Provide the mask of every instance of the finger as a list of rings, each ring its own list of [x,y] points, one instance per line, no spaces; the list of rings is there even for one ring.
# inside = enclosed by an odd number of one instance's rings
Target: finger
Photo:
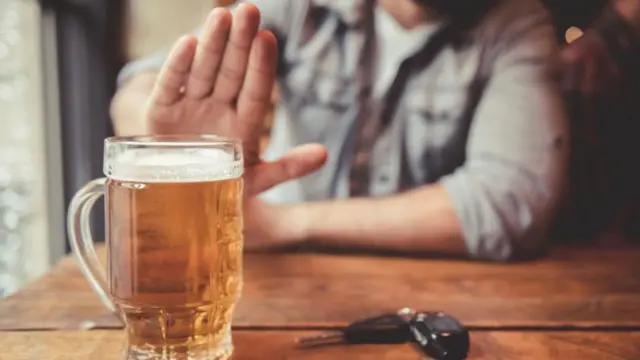
[[[179,39],[168,57],[164,65],[160,71],[150,99],[150,104],[167,106],[176,102],[182,95],[182,89],[187,80],[197,44],[197,39],[190,34]]]
[[[307,144],[295,148],[278,160],[274,162],[261,164],[247,169],[245,176],[248,196],[254,196],[284,182],[307,175],[317,170],[325,164],[327,157],[327,152],[323,145],[316,144]]]
[[[199,99],[204,97],[210,95],[214,85],[217,72],[220,67],[224,52],[228,39],[232,21],[230,11],[224,8],[216,8],[210,14],[204,26],[196,52],[195,57],[189,78],[186,90],[186,95],[190,97]]]
[[[226,103],[236,101],[245,77],[245,73],[252,44],[257,32],[258,27],[260,23],[260,14],[258,9],[254,5],[246,4],[241,4],[234,11],[231,30],[229,38],[213,92],[213,99]]]
[[[239,95],[237,108],[239,117],[244,123],[248,131],[255,132],[258,136],[261,131],[261,125],[265,118],[266,114],[272,103],[272,96],[276,75],[278,50],[275,36],[270,32],[266,30],[260,30],[253,42],[250,55],[244,82]]]

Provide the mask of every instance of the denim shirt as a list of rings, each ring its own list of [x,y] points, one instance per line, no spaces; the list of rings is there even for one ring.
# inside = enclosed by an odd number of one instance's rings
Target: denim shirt
[[[320,142],[328,148],[329,158],[323,169],[302,179],[283,184],[263,195],[265,199],[276,202],[314,201],[353,196],[354,182],[360,185],[359,194],[376,197],[387,196],[409,189],[435,183],[441,184],[447,192],[460,221],[470,256],[481,259],[505,260],[536,253],[544,248],[547,233],[562,192],[568,145],[567,126],[556,74],[557,45],[551,18],[538,0],[500,0],[479,22],[458,32],[441,46],[426,66],[418,66],[421,56],[398,69],[398,77],[404,76],[406,81],[388,97],[378,101],[371,100],[366,75],[372,65],[367,47],[373,37],[371,11],[376,1],[363,0],[253,0],[262,13],[262,27],[273,31],[279,40],[280,58],[278,77],[280,100],[277,104],[270,145],[263,158],[276,159],[294,146],[310,142]],[[166,50],[131,63],[119,74],[121,83],[133,74],[160,68],[166,55]],[[386,111],[392,94],[396,94],[392,111]],[[364,180],[355,174],[354,167],[365,170]]]

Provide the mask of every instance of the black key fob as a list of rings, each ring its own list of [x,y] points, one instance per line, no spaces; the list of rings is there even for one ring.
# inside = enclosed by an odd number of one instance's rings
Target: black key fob
[[[463,360],[467,358],[470,347],[470,338],[469,333],[459,321],[451,316],[440,312],[436,313],[417,313],[410,321],[410,329],[413,336],[413,344],[419,348],[424,354],[436,360]]]

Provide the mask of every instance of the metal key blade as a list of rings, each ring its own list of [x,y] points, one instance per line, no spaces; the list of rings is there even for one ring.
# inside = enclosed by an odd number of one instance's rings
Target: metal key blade
[[[344,341],[344,336],[342,332],[335,332],[331,333],[328,333],[311,336],[307,336],[298,338],[296,342],[301,346],[306,347],[311,347],[329,345],[340,343]]]

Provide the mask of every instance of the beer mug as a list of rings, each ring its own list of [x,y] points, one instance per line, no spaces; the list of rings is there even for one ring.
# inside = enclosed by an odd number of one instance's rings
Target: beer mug
[[[240,142],[214,136],[150,136],[146,137],[114,137],[105,140],[104,163],[103,167],[106,178],[93,180],[75,194],[69,208],[67,223],[71,246],[84,275],[107,308],[119,315],[124,322],[127,338],[125,358],[130,360],[147,359],[229,359],[233,350],[230,331],[233,309],[240,295],[242,286],[242,222],[243,160]],[[99,262],[92,240],[89,215],[96,200],[105,195],[107,264],[105,273]]]

